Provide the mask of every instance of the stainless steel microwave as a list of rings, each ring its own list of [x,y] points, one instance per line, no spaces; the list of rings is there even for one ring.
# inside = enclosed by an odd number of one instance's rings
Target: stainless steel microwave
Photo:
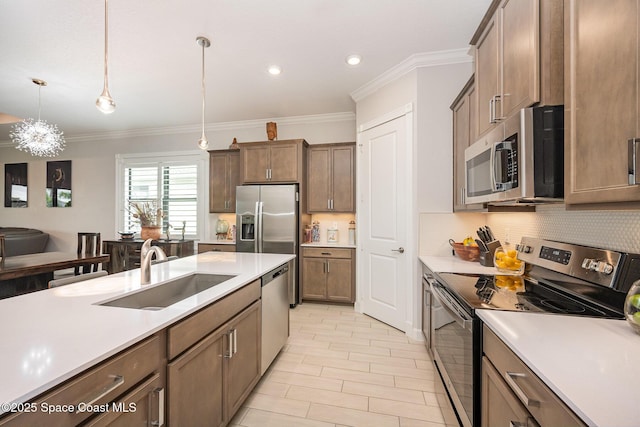
[[[465,150],[465,203],[544,202],[562,201],[564,185],[564,106],[544,106],[523,109],[500,124],[496,128],[474,143]]]

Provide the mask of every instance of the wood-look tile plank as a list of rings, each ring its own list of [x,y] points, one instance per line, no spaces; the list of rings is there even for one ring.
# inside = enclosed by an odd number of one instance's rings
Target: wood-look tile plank
[[[307,418],[355,427],[399,427],[399,417],[344,408],[312,403],[308,414]]]
[[[286,397],[290,399],[329,405],[344,408],[355,409],[364,411],[368,411],[368,398],[364,396],[342,392],[337,392],[325,390],[320,390],[307,387],[295,386],[291,386]]]

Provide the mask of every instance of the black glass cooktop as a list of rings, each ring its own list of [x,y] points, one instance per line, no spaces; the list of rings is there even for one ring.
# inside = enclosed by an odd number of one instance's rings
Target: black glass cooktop
[[[457,300],[471,313],[476,309],[490,309],[588,316],[597,317],[604,317],[623,318],[622,305],[623,301],[604,302],[594,301],[562,289],[566,284],[556,285],[522,276],[458,274],[454,273],[437,273],[438,282],[451,292]],[[572,282],[568,288],[575,286]]]

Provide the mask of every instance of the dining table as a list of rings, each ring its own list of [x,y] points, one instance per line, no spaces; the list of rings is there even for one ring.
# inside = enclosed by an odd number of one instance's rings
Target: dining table
[[[48,288],[48,282],[54,278],[54,272],[74,268],[79,266],[110,262],[109,254],[85,255],[79,255],[74,252],[65,252],[53,251],[7,257],[3,257],[0,263],[0,299],[15,296]]]

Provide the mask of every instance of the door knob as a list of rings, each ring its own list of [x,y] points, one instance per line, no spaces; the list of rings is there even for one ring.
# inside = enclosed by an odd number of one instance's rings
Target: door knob
[[[391,250],[397,252],[401,253],[405,253],[403,252],[405,251],[403,247],[401,247],[397,249],[393,249]]]

